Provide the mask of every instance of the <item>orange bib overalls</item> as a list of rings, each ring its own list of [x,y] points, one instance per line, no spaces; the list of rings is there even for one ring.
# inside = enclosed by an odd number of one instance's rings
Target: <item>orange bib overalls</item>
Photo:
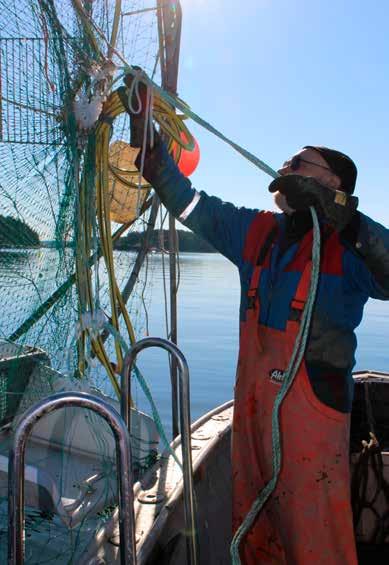
[[[283,402],[280,413],[280,424],[282,443],[282,467],[276,488],[241,544],[240,553],[242,563],[246,565],[262,564],[315,565],[356,565],[357,561],[354,537],[350,496],[349,457],[349,415],[338,411],[322,403],[313,392],[303,360],[299,368],[292,386]],[[233,528],[236,532],[259,493],[272,476],[272,409],[283,375],[292,353],[299,326],[298,315],[295,321],[288,321],[284,332],[259,324],[260,307],[258,290],[263,262],[271,255],[271,245],[263,258],[254,268],[249,291],[246,319],[241,325],[240,347],[235,395],[232,455],[233,479]],[[312,232],[308,232],[300,245],[300,250],[304,247],[302,274],[291,307],[301,312],[304,307],[309,289],[311,266]],[[268,233],[259,232],[257,240],[264,242],[273,226],[269,223]],[[328,240],[324,246],[324,255],[331,252]]]

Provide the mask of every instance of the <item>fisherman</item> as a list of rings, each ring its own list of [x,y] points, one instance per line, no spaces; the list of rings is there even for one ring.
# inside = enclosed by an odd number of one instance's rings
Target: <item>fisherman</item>
[[[238,267],[241,282],[240,343],[234,407],[232,459],[233,485],[233,531],[240,526],[260,492],[272,477],[272,410],[299,331],[302,313],[308,298],[312,267],[313,226],[309,207],[313,206],[318,213],[322,243],[319,285],[305,353],[292,386],[283,402],[280,413],[282,467],[275,490],[239,547],[243,564],[356,565],[357,561],[350,496],[349,431],[353,392],[352,370],[355,362],[356,337],[354,331],[361,321],[364,305],[369,297],[385,300],[389,298],[389,231],[357,210],[358,199],[353,196],[357,174],[356,166],[350,158],[341,152],[321,146],[306,146],[286,161],[279,170],[280,177],[272,181],[269,188],[281,213],[239,208],[193,188],[190,181],[181,174],[158,135],[152,148],[147,138],[144,159],[143,176],[154,188],[166,208],[187,227],[206,240]],[[131,114],[131,146],[143,147],[145,113]]]

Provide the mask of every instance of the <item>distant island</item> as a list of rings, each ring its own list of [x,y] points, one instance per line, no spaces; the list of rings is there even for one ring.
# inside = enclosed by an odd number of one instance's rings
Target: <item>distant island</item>
[[[216,249],[207,242],[192,232],[184,230],[177,230],[178,239],[180,252],[192,252],[217,253]],[[138,250],[142,245],[144,234],[143,232],[134,232],[129,233],[127,236],[120,238],[114,245],[115,250]],[[154,230],[150,238],[149,248],[157,250],[164,249],[169,249],[168,238],[168,230]]]
[[[37,232],[20,219],[16,219],[10,216],[6,216],[0,215],[0,247],[22,247],[26,248],[37,247],[46,247],[50,248],[57,247],[56,241],[41,241]],[[216,249],[207,242],[192,232],[184,230],[177,230],[179,251],[182,252],[217,253]],[[144,232],[140,232],[134,231],[114,242],[114,249],[118,250],[133,251],[139,250],[143,244]],[[168,230],[161,230],[155,229],[151,235],[149,245],[149,250],[154,250],[169,249],[169,245],[168,240],[169,234]],[[67,242],[66,247],[73,247],[75,242]]]
[[[38,233],[21,220],[8,216],[0,215],[0,247],[40,247],[40,241]]]

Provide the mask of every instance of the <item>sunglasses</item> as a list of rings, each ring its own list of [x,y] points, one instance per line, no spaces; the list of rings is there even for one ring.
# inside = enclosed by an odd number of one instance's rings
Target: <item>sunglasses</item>
[[[304,159],[298,155],[293,157],[292,158],[292,159],[284,163],[284,167],[288,167],[293,171],[294,171],[298,170],[302,162],[313,165],[331,171],[329,167],[321,165],[317,163]]]

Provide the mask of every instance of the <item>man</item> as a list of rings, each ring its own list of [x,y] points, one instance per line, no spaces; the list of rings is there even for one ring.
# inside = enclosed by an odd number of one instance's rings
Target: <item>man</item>
[[[357,563],[351,510],[348,443],[353,387],[352,374],[356,341],[354,330],[361,320],[364,305],[369,297],[384,299],[389,298],[389,239],[387,230],[356,210],[358,200],[352,196],[357,174],[355,164],[345,154],[323,147],[306,146],[279,169],[280,176],[269,187],[283,213],[263,212],[235,206],[193,189],[189,181],[181,173],[158,138],[154,148],[147,147],[143,175],[153,186],[167,209],[186,226],[205,239],[238,267],[241,280],[240,345],[235,394],[232,461],[233,473],[233,531],[239,527],[263,487],[272,478],[272,408],[291,355],[308,295],[311,274],[312,222],[309,206],[315,206],[320,219],[322,246],[319,285],[307,347],[293,384],[281,407],[282,467],[276,488],[241,545],[240,556],[244,564],[353,565]],[[143,139],[144,118],[141,114],[131,116],[131,145],[140,147]]]

